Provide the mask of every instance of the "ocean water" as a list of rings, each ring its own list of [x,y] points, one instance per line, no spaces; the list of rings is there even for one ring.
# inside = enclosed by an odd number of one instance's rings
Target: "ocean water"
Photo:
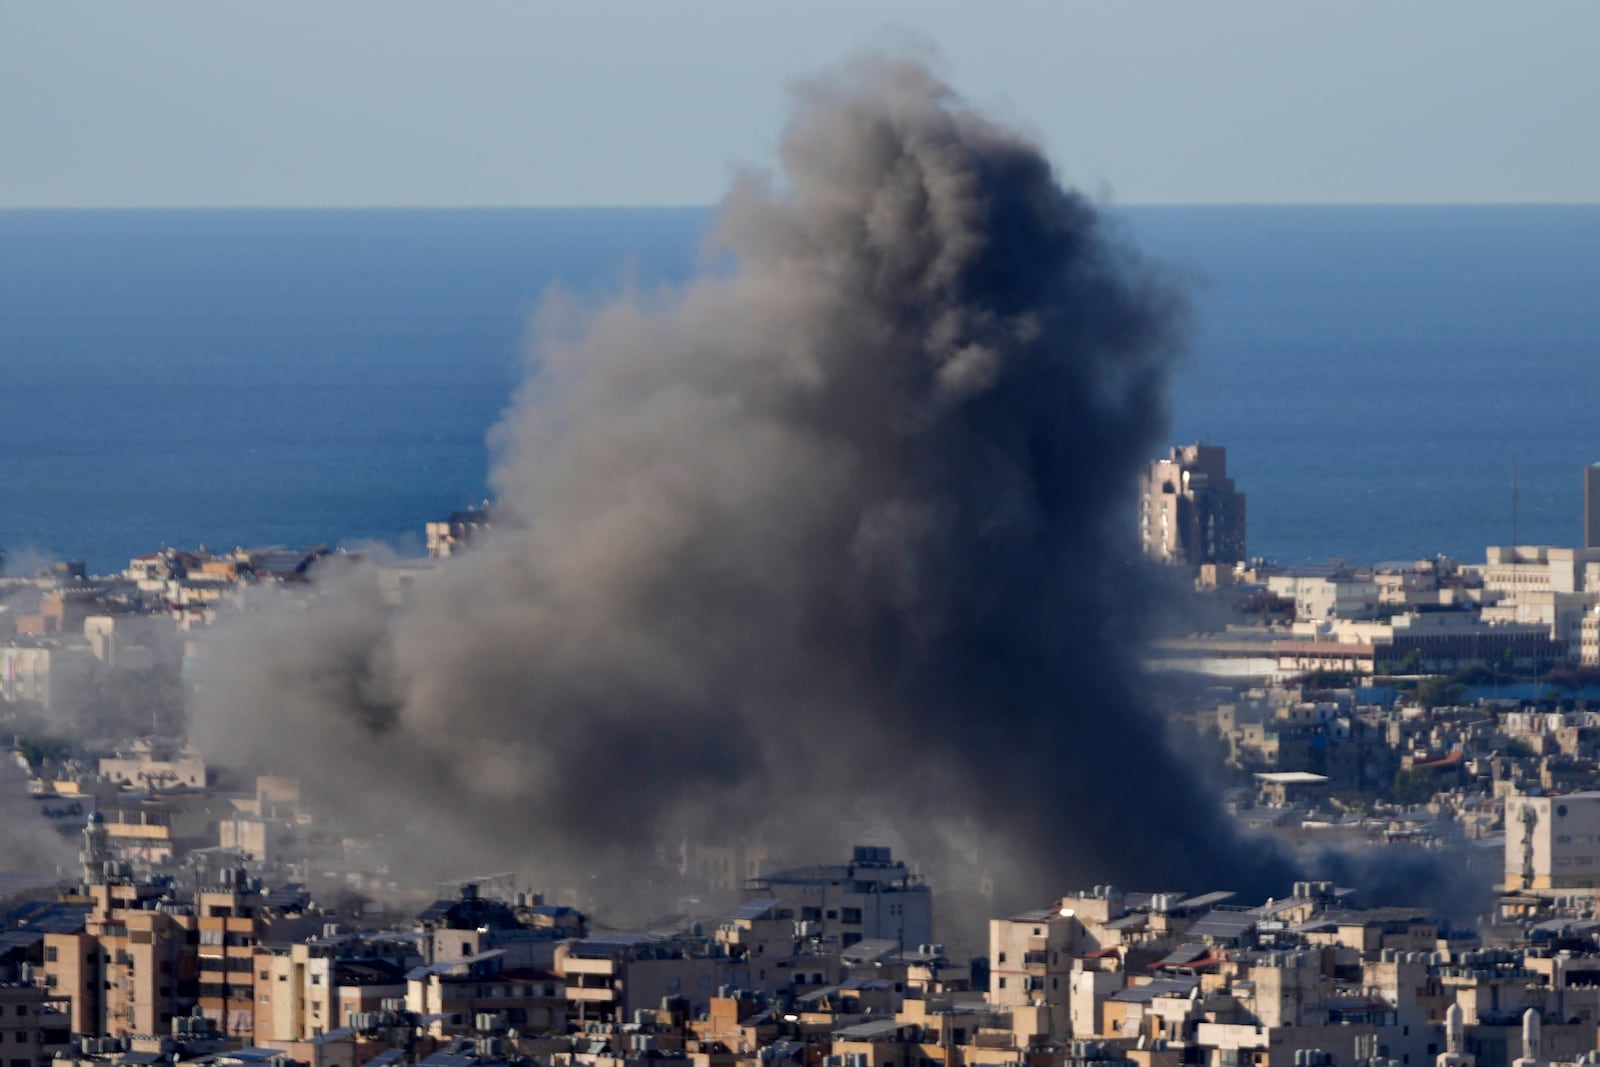
[[[38,558],[81,558],[102,572],[161,545],[357,544],[376,539],[417,551],[422,523],[489,494],[487,435],[524,371],[521,352],[533,309],[552,285],[598,300],[624,286],[680,280],[693,272],[708,213],[697,209],[592,210],[0,212],[0,541],[16,565]],[[1443,552],[1471,559],[1517,532],[1523,542],[1574,543],[1581,537],[1581,467],[1600,455],[1600,206],[1594,207],[1126,208],[1116,211],[1127,237],[1179,278],[1191,294],[1191,345],[1173,385],[1171,440],[1226,444],[1232,474],[1249,498],[1250,552],[1287,561],[1403,559]]]

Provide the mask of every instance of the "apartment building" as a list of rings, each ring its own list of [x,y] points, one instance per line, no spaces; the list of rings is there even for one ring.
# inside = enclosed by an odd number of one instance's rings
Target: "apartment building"
[[[1198,568],[1207,564],[1232,565],[1246,560],[1246,499],[1226,474],[1226,448],[1198,443],[1171,449],[1169,456],[1150,464],[1140,494],[1139,535],[1147,555],[1162,562]]]
[[[793,911],[808,935],[832,940],[844,948],[865,939],[894,941],[906,947],[933,942],[932,892],[920,876],[911,873],[903,861],[895,861],[889,848],[873,846],[856,846],[850,863],[799,867],[747,880],[744,887],[748,899],[774,899]]]

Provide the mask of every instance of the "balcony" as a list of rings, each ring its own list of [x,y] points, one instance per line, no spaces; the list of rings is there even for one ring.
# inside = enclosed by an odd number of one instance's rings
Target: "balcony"
[[[605,1003],[612,1003],[615,999],[614,992],[609,988],[586,988],[569,985],[566,990],[567,999],[571,1001]]]

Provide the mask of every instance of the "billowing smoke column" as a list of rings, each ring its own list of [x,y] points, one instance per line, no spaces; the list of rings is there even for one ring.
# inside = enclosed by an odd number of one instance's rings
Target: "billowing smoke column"
[[[1193,772],[1164,746],[1160,721],[1140,703],[1130,646],[1147,597],[1129,529],[1135,473],[1159,443],[1179,303],[1082,198],[1061,188],[1036,145],[972,111],[919,65],[875,59],[808,86],[783,143],[781,180],[742,179],[721,205],[713,271],[667,296],[635,297],[549,323],[534,372],[501,430],[496,533],[419,585],[404,609],[389,609],[358,575],[306,610],[256,614],[226,634],[196,713],[197,740],[214,754],[291,773],[360,820],[407,825],[412,849],[449,863],[607,871],[683,832],[717,838],[763,824],[788,856],[841,847],[862,820],[887,827],[924,862],[979,840],[1029,873],[1028,896],[1046,897],[1086,879],[1150,886],[1257,886],[1281,873],[1236,838]]]

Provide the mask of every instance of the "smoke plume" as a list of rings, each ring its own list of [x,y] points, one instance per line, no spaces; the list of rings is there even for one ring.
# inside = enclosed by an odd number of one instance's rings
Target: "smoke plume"
[[[1093,880],[1145,886],[1261,886],[1291,875],[1236,836],[1194,771],[1163,744],[1161,722],[1140,698],[1133,651],[1151,596],[1131,539],[1132,486],[1165,429],[1164,389],[1181,327],[1181,300],[1083,197],[1063,189],[1037,145],[975,112],[919,65],[881,59],[854,64],[800,90],[776,177],[744,176],[721,203],[708,272],[680,289],[547,316],[530,379],[498,432],[496,531],[472,553],[447,562],[393,609],[361,573],[328,584],[312,605],[250,614],[221,635],[195,714],[195,739],[215,756],[299,775],[310,793],[366,826],[408,826],[407,849],[440,862],[568,872],[621,870],[683,834],[716,841],[760,828],[784,855],[824,860],[863,827],[885,827],[922,862],[967,852],[1015,865],[1032,900]]]
[[[8,893],[17,888],[46,885],[60,872],[73,872],[77,866],[77,854],[72,844],[61,836],[39,813],[38,807],[29,800],[28,776],[12,754],[0,752],[0,894]]]

